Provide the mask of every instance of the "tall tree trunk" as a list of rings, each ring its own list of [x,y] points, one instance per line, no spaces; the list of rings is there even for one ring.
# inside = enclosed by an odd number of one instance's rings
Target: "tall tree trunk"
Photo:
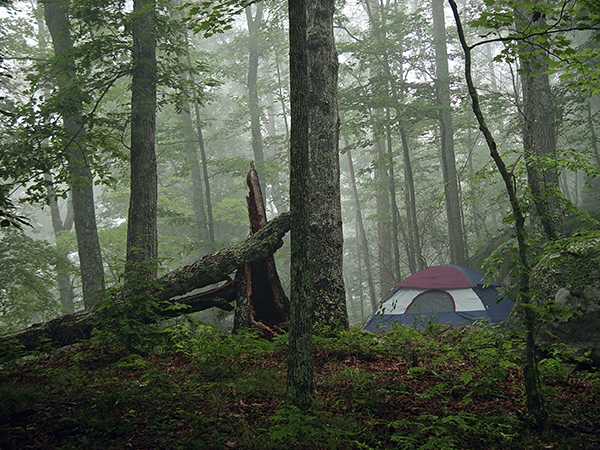
[[[348,323],[342,267],[343,263],[343,238],[340,191],[339,144],[339,122],[337,96],[338,62],[333,30],[333,17],[335,6],[335,0],[309,0],[307,15],[307,44],[309,79],[309,167],[310,171],[309,212],[311,230],[309,243],[313,267],[318,268],[313,275],[313,283],[315,303],[315,321],[332,331],[347,329]]]
[[[214,221],[212,211],[212,206],[210,186],[210,182],[208,174],[208,165],[201,121],[200,116],[200,108],[195,90],[192,93],[192,100],[194,107],[196,132],[196,136],[200,153],[200,161],[202,168],[202,177],[204,184],[204,190],[206,210],[206,216],[208,231],[208,239],[211,244],[209,247],[210,252],[215,250],[214,245],[215,238],[214,231]],[[192,66],[191,57],[189,51],[189,41],[186,37],[186,55],[188,67]],[[190,80],[195,87],[196,81],[193,73],[189,73]]]
[[[528,181],[536,211],[539,221],[546,236],[550,239],[557,239],[561,233],[561,214],[559,200],[560,196],[559,179],[559,170],[556,158],[555,110],[547,70],[548,66],[544,58],[534,44],[525,44],[520,51],[521,77],[523,96],[523,142]],[[522,30],[545,20],[543,15],[535,11],[535,1],[532,9],[517,11],[517,27]]]
[[[307,93],[309,89],[307,49],[307,0],[288,0],[289,15],[290,77],[291,132],[290,137],[290,222],[291,244],[291,278],[288,361],[286,403],[307,411],[312,406],[313,392],[313,356],[312,331],[314,319],[313,311],[314,299],[312,292],[312,265],[309,242],[310,226],[308,197],[309,193],[309,115]]]
[[[65,154],[68,166],[75,224],[82,281],[83,298],[86,309],[91,308],[104,290],[104,272],[96,223],[93,188],[93,177],[86,153],[85,138],[85,125],[80,107],[82,94],[76,83],[76,70],[71,58],[72,44],[67,11],[68,5],[57,0],[49,0],[44,3],[45,11],[45,20],[51,35],[56,59],[55,71],[61,96],[65,96],[61,104],[70,104],[58,113],[62,115],[65,135],[63,141]]]
[[[384,297],[397,281],[393,268],[394,264],[392,254],[392,235],[391,231],[392,219],[392,213],[390,207],[390,179],[388,171],[388,163],[382,129],[384,129],[383,108],[375,108],[370,113],[373,132],[374,148],[376,153],[375,170],[376,197],[378,250],[377,255],[379,283],[379,294],[380,298]],[[381,8],[377,0],[362,0],[361,3],[368,16],[371,30],[371,39],[377,41],[381,39],[382,27],[378,12]],[[374,90],[382,89],[380,81],[384,72],[385,63],[373,67],[370,83]]]
[[[192,131],[193,126],[190,111],[190,104],[186,101],[182,108],[181,116],[184,127],[186,131],[191,133],[186,135],[189,140],[186,149],[186,159],[189,165],[192,184],[192,189],[191,196],[195,222],[198,235],[199,241],[203,243],[210,241],[209,236],[207,219],[204,201],[205,199],[203,185],[202,172],[198,158],[197,148],[192,137],[195,139],[195,135]]]
[[[450,260],[453,264],[466,265],[466,250],[465,235],[462,224],[458,179],[455,160],[452,116],[450,90],[450,82],[446,41],[446,33],[444,11],[444,0],[432,0],[432,8],[434,43],[436,58],[436,89],[440,110],[439,115],[441,146],[441,155],[446,211],[449,234]]]
[[[199,241],[204,244],[209,240],[208,226],[204,201],[205,199],[203,186],[202,173],[198,157],[198,153],[196,145],[196,138],[190,110],[190,104],[188,100],[184,99],[180,114],[187,142],[185,153],[185,158],[190,169],[191,180],[192,184],[191,197],[194,214],[194,220]]]
[[[373,280],[371,261],[369,253],[369,247],[364,225],[356,181],[355,173],[350,149],[347,147],[346,151],[348,160],[349,168],[350,180],[354,198],[357,227],[357,231],[359,238],[360,253],[363,255],[369,293],[369,297],[372,311],[376,311],[378,303]],[[362,284],[362,279],[360,281]]]
[[[383,56],[384,69],[388,80],[390,92],[395,103],[396,120],[401,138],[404,168],[405,190],[405,202],[407,213],[407,235],[408,239],[407,254],[409,265],[409,270],[413,273],[424,268],[425,264],[423,260],[417,216],[416,207],[416,197],[409,145],[402,116],[403,112],[401,106],[401,102],[403,102],[405,87],[402,72],[400,75],[400,87],[398,87],[390,67],[388,53],[387,50]],[[382,23],[385,23],[385,14],[382,9]],[[388,117],[388,123],[392,122]]]
[[[157,230],[157,168],[155,147],[156,99],[157,80],[155,0],[134,0],[131,27],[133,38],[132,61],[133,65],[131,111],[131,185],[127,237],[127,254],[125,274],[126,282],[136,284],[154,279],[157,274],[158,241]]]
[[[74,292],[71,277],[71,273],[65,269],[69,264],[68,255],[69,251],[60,248],[56,245],[59,256],[59,260],[55,267],[56,267],[58,289],[61,302],[62,312],[66,314],[70,314],[74,312]],[[60,210],[56,196],[56,192],[53,186],[53,177],[49,174],[45,174],[44,178],[48,183],[48,198],[55,241],[63,231],[70,231],[73,226],[73,221],[72,200],[68,201],[67,215],[64,221],[62,220]],[[43,15],[43,9],[39,10],[41,4],[36,4],[36,11],[38,30],[38,43],[41,53],[47,53],[47,35],[45,23]],[[45,94],[49,96],[50,92]]]
[[[246,7],[246,15],[249,34],[248,38],[249,54],[249,62],[247,83],[248,85],[248,103],[250,115],[252,144],[255,161],[260,172],[264,158],[260,119],[261,113],[258,95],[258,68],[259,62],[258,31],[262,22],[263,8],[263,3],[260,2],[256,4],[256,12],[253,18],[252,11],[253,5]]]
[[[391,232],[392,232],[391,236],[393,255],[393,271],[394,281],[396,282],[401,279],[399,240],[399,229],[400,225],[399,214],[396,198],[396,189],[394,163],[392,142],[391,123],[389,108],[385,107],[386,117],[386,130],[387,152],[389,168],[389,188],[391,207]]]
[[[393,275],[392,238],[390,231],[391,219],[389,180],[389,175],[387,171],[387,161],[384,141],[375,136],[377,155],[375,174],[375,179],[377,188],[376,195],[377,223],[378,249],[379,294],[382,299],[397,282]]]
[[[405,187],[405,201],[407,212],[407,224],[410,248],[411,249],[409,259],[411,274],[426,267],[422,255],[421,242],[416,205],[416,197],[414,180],[410,155],[410,151],[408,143],[408,139],[402,123],[400,123],[400,130],[403,152],[404,173]]]

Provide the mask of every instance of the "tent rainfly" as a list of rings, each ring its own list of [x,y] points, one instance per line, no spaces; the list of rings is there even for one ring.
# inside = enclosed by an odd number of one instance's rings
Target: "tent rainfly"
[[[366,331],[387,331],[395,325],[423,325],[430,321],[457,326],[467,325],[480,320],[496,323],[506,320],[512,309],[514,302],[509,298],[503,298],[497,289],[500,285],[495,282],[488,282],[484,275],[474,270],[456,265],[441,265],[422,270],[410,276],[396,285],[392,293],[381,305],[365,326]]]

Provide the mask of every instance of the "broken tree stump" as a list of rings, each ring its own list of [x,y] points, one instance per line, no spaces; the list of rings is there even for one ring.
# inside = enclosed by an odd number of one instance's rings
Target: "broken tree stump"
[[[285,294],[276,270],[273,253],[264,258],[255,260],[246,264],[240,271],[237,277],[243,281],[240,287],[241,291],[238,295],[234,320],[234,331],[261,323],[269,327],[281,325],[287,321],[289,302]],[[251,234],[258,233],[266,224],[266,210],[258,175],[253,163],[251,163],[251,169],[247,176],[247,183],[249,190],[249,194],[246,199],[247,203]]]

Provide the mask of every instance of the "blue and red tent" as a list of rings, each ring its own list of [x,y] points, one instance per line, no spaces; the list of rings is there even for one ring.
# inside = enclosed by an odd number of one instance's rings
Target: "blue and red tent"
[[[485,320],[494,323],[501,322],[507,319],[515,303],[509,298],[504,298],[498,289],[501,285],[485,278],[483,274],[465,267],[454,265],[441,265],[422,270],[410,276],[396,285],[391,295],[382,303],[377,311],[366,324],[365,329],[371,331],[385,331],[396,325],[425,324],[430,321],[457,326],[467,325],[477,321]]]

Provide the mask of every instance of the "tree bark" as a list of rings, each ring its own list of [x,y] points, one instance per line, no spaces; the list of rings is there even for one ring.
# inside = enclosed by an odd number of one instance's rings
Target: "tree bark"
[[[548,75],[546,71],[548,66],[544,58],[534,46],[528,43],[522,47],[519,55],[521,66],[521,77],[523,96],[523,145],[529,185],[539,222],[547,238],[553,240],[560,237],[562,224],[560,206],[559,169],[556,160],[557,149],[555,127],[555,109]],[[516,12],[518,29],[525,29],[545,20],[543,15],[531,10],[527,11],[522,10]]]
[[[76,70],[71,56],[72,44],[66,4],[57,0],[44,1],[45,20],[51,35],[56,59],[55,68],[60,94],[65,97],[61,104],[69,103],[70,107],[61,111],[65,134],[64,141],[64,151],[68,166],[76,232],[84,303],[86,308],[91,308],[104,290],[104,272],[95,216],[93,185],[93,177],[86,152],[85,139],[85,126],[81,109],[82,101],[82,94],[76,83]]]
[[[346,304],[342,266],[343,262],[343,238],[340,191],[339,142],[339,122],[337,96],[338,64],[333,29],[334,0],[309,0],[307,11],[307,48],[309,87],[308,95],[309,125],[309,156],[310,186],[308,199],[310,207],[309,211],[310,227],[309,241],[312,266],[319,269],[313,271],[313,289],[315,301],[315,321],[332,331],[347,329],[349,325]]]
[[[312,341],[314,297],[312,293],[312,283],[313,269],[308,239],[311,231],[307,198],[309,194],[309,110],[307,95],[309,89],[307,47],[307,0],[288,0],[289,24],[290,105],[291,118],[290,141],[290,212],[291,234],[291,280],[287,382],[285,399],[287,404],[305,410],[311,409],[314,389],[313,382],[313,345]]]
[[[290,227],[289,214],[282,214],[269,222],[259,231],[245,240],[206,256],[192,264],[176,270],[160,278],[153,284],[145,288],[142,292],[153,297],[159,301],[169,301],[173,304],[182,304],[190,306],[185,309],[155,311],[160,315],[168,317],[173,315],[186,314],[214,307],[231,310],[229,303],[235,299],[235,293],[230,286],[220,288],[216,296],[209,293],[190,296],[175,300],[170,299],[206,286],[230,279],[229,275],[249,262],[269,256],[281,246],[281,240]],[[88,310],[64,316],[42,324],[37,324],[23,330],[2,336],[0,340],[0,345],[7,345],[14,339],[23,346],[25,350],[33,350],[49,339],[52,344],[58,347],[71,344],[78,340],[89,338],[98,313],[92,310]],[[131,294],[125,291],[122,295],[126,298]]]
[[[440,111],[439,115],[441,146],[441,155],[445,200],[449,234],[450,259],[453,264],[466,265],[466,250],[465,235],[462,224],[462,216],[459,195],[459,186],[455,160],[449,72],[446,42],[446,33],[443,0],[432,0],[432,11],[434,34],[434,45],[436,57],[436,87]]]
[[[127,251],[125,271],[125,280],[132,285],[147,282],[155,278],[157,273],[158,240],[157,223],[157,168],[155,147],[156,97],[157,75],[156,44],[156,21],[155,0],[134,0],[131,26],[133,37],[132,62],[133,70],[131,89],[131,121],[130,198],[127,234]]]

